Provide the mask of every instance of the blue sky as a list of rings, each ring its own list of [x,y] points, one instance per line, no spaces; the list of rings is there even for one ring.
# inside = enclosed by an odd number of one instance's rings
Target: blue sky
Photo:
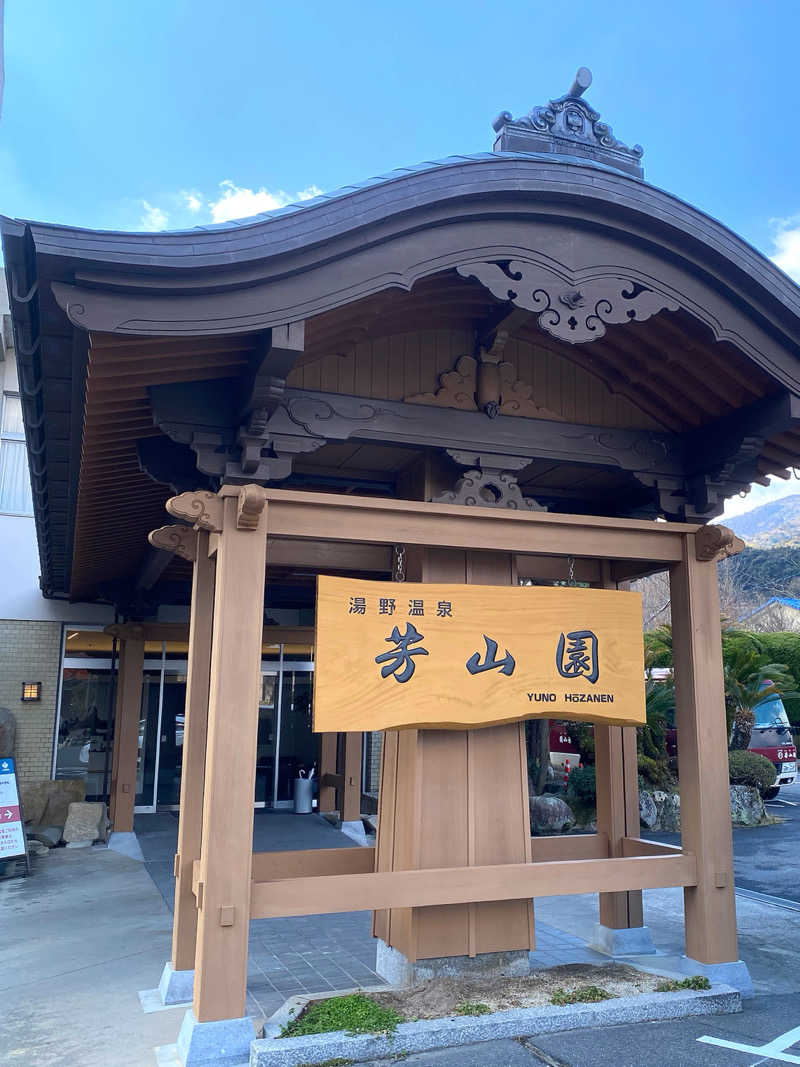
[[[796,136],[797,63],[800,5],[788,0],[674,0],[670,4],[498,2],[409,0],[401,4],[307,1],[302,6],[243,0],[6,0],[6,85],[0,133],[0,214],[111,229],[177,228],[251,214],[321,189],[326,191],[406,164],[491,148],[491,119],[503,108],[517,115],[567,90],[578,65],[588,65],[595,77],[587,98],[626,143],[642,143],[646,178],[722,220],[800,279],[800,139]]]

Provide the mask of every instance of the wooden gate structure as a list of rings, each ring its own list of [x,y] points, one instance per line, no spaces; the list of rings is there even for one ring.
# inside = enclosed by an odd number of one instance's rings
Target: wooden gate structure
[[[533,897],[598,891],[601,923],[611,930],[641,927],[643,888],[684,886],[687,956],[707,966],[737,962],[716,562],[742,545],[714,519],[728,498],[796,464],[800,455],[800,290],[777,268],[719,223],[643,180],[640,148],[623,145],[583,98],[589,75],[583,68],[567,94],[521,118],[498,116],[494,151],[421,165],[254,219],[174,233],[100,233],[7,218],[2,226],[45,595],[115,603],[122,620],[111,808],[116,832],[132,831],[143,641],[175,624],[158,621],[161,607],[191,618],[172,969],[194,976],[193,1021],[201,1026],[244,1017],[249,919],[371,908],[376,937],[407,961],[526,951],[534,945]],[[597,834],[531,839],[522,727],[386,732],[376,849],[252,854],[258,665],[273,610],[310,621],[316,574],[492,585],[574,581],[607,589],[662,570],[670,576],[682,817],[681,849],[652,844],[639,837],[635,729],[610,725],[596,729]],[[358,819],[360,736],[321,736],[321,806]]]

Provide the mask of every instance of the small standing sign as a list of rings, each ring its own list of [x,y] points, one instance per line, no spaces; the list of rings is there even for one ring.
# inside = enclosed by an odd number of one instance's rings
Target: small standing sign
[[[0,861],[25,857],[27,864],[27,848],[14,759],[10,757],[0,757]]]

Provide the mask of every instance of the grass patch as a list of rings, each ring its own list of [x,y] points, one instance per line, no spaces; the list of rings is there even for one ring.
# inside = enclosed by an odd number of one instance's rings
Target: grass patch
[[[339,1057],[334,1057],[321,1061],[307,1062],[299,1065],[299,1067],[350,1067],[356,1062],[351,1059]]]
[[[382,1007],[366,994],[357,993],[340,997],[334,997],[311,1004],[299,1017],[283,1027],[280,1037],[290,1037],[345,1030],[348,1034],[371,1033],[393,1033],[403,1017],[393,1009]]]
[[[492,1011],[487,1004],[478,1002],[470,1002],[466,1001],[456,1005],[455,1010],[456,1013],[463,1016],[478,1016],[488,1014]]]
[[[561,1006],[579,1003],[592,1003],[614,998],[616,996],[595,985],[591,985],[575,990],[568,990],[559,987],[554,990],[551,996],[551,1004]]]
[[[669,980],[659,983],[655,988],[655,992],[671,992],[683,990],[708,990],[712,987],[708,978],[704,976],[692,976],[681,980]]]

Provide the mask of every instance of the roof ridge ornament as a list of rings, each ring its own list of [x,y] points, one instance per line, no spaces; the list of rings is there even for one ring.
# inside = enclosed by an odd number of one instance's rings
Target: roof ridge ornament
[[[640,161],[644,150],[638,143],[629,147],[614,136],[611,126],[600,120],[600,115],[582,97],[593,81],[591,71],[585,67],[580,67],[567,94],[549,102],[546,106],[535,106],[528,115],[514,119],[509,111],[502,111],[492,123],[497,136],[494,146],[494,152],[523,152],[587,157],[637,178],[643,178],[643,169]]]

